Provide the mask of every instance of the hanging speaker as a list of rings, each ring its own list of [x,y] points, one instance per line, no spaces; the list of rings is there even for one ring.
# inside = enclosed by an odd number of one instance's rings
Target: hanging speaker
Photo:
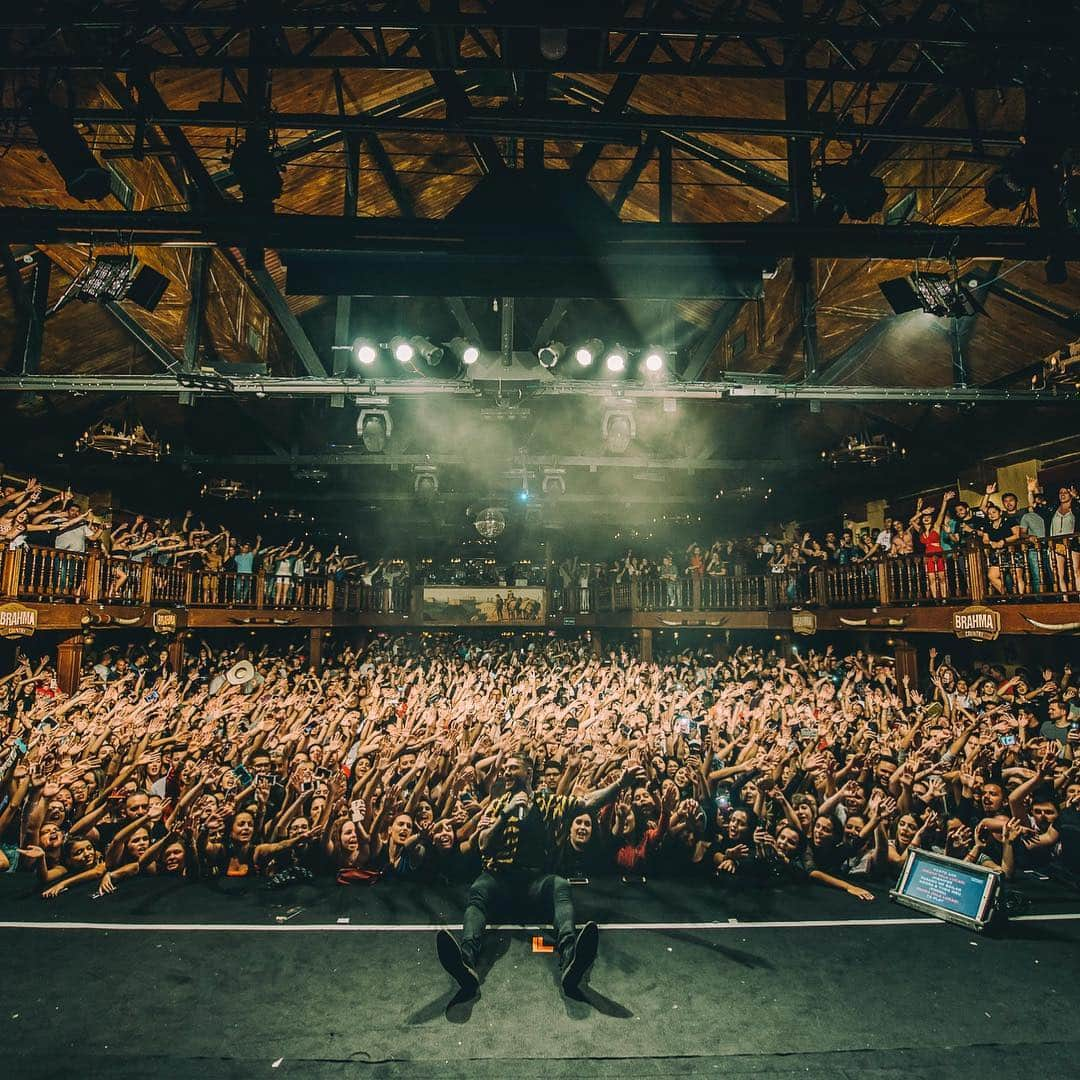
[[[148,311],[153,311],[161,299],[170,282],[168,278],[149,267],[143,266],[136,273],[126,294],[124,299],[129,300]]]

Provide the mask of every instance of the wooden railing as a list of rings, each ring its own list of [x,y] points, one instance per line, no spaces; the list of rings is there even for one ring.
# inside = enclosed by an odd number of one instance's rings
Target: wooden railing
[[[806,568],[797,572],[724,576],[683,576],[664,580],[628,576],[608,582],[550,590],[548,609],[553,615],[586,615],[622,612],[780,610],[809,606],[855,608],[863,606],[1080,599],[1080,536],[1045,539],[1029,538],[997,549],[981,546],[934,555],[919,554],[846,565]],[[213,608],[240,607],[366,613],[389,617],[410,615],[421,591],[408,584],[374,585],[329,579],[321,575],[281,576],[183,569],[91,551],[84,554],[28,545],[4,551],[0,577],[0,599],[83,603],[158,604]]]

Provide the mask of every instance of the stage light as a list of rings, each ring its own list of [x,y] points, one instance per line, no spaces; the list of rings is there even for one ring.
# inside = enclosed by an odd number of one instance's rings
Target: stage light
[[[370,453],[381,453],[385,451],[388,442],[392,434],[392,420],[388,411],[384,409],[361,409],[357,421],[356,430],[366,451]]]
[[[103,199],[109,195],[111,188],[110,172],[97,161],[83,137],[76,128],[69,112],[44,98],[33,95],[25,104],[27,118],[42,151],[49,159],[63,180],[67,192],[74,198],[82,202]]]
[[[878,284],[894,313],[899,314],[920,310],[939,317],[967,317],[986,312],[975,292],[962,282],[945,274],[917,273],[908,277],[891,279]]]
[[[523,502],[527,502],[529,498],[529,494],[528,490],[522,489],[518,494],[518,499]]]
[[[396,336],[390,340],[391,351],[396,360],[403,364],[410,364],[414,359],[416,354],[416,350],[413,344],[407,339],[401,336]]]
[[[465,338],[457,337],[448,342],[448,347],[461,364],[465,366],[470,366],[476,363],[480,357],[480,348]]]
[[[602,437],[605,450],[613,454],[622,454],[626,452],[636,435],[636,424],[630,402],[617,401],[606,408],[602,422]]]
[[[352,347],[353,355],[357,362],[363,365],[368,366],[375,362],[378,356],[378,348],[376,344],[364,338],[357,338],[353,343]]]
[[[415,336],[410,339],[410,343],[415,351],[425,362],[430,368],[438,367],[442,362],[444,355],[444,351],[442,347],[421,336]]]
[[[53,314],[74,297],[84,302],[98,301],[103,302],[127,300],[149,311],[154,310],[170,283],[168,278],[148,267],[139,267],[137,260],[127,255],[102,255],[91,260],[75,279],[49,312]]]
[[[230,167],[246,202],[256,204],[271,204],[282,195],[283,185],[281,170],[268,146],[256,139],[242,141],[236,145],[231,158]]]
[[[545,496],[552,497],[566,495],[565,469],[561,468],[545,467],[543,471],[542,484],[542,492]]]
[[[433,466],[414,466],[414,494],[423,499],[432,499],[439,491],[438,470]]]
[[[538,350],[538,359],[541,366],[547,369],[551,369],[555,367],[563,355],[566,347],[562,342],[553,341]]]
[[[1016,210],[1027,202],[1040,175],[1047,167],[1046,160],[1029,147],[1023,147],[1008,158],[1000,168],[985,183],[985,201],[991,208],[1001,210]]]
[[[575,352],[575,359],[580,367],[585,368],[591,366],[595,359],[603,351],[603,344],[598,338],[592,338],[587,341],[577,348]]]
[[[656,346],[650,346],[645,352],[642,363],[644,370],[651,375],[657,375],[663,371],[666,363],[666,354],[664,350]]]
[[[1065,260],[1057,256],[1051,256],[1047,258],[1045,265],[1045,277],[1047,284],[1056,285],[1066,284],[1068,280],[1068,272]]]
[[[856,160],[843,163],[821,165],[815,170],[814,178],[823,195],[852,219],[863,221],[867,220],[883,209],[886,198],[885,184]]]
[[[605,365],[608,371],[614,374],[619,374],[624,372],[626,368],[627,358],[627,352],[620,344],[615,343],[608,352],[605,358]]]

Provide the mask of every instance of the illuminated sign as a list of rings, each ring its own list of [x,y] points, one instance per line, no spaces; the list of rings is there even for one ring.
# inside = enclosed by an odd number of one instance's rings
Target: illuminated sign
[[[956,637],[985,641],[995,641],[1000,634],[1001,624],[1000,612],[987,607],[975,605],[955,612],[953,616],[953,627]]]
[[[792,630],[796,633],[807,636],[813,635],[817,630],[817,618],[815,612],[805,611],[799,611],[792,614]]]
[[[35,631],[37,624],[37,610],[18,603],[7,603],[0,606],[0,636],[8,638],[32,636]]]
[[[172,633],[176,631],[178,626],[176,613],[170,610],[160,609],[154,611],[152,617],[152,624],[154,632],[161,633]]]

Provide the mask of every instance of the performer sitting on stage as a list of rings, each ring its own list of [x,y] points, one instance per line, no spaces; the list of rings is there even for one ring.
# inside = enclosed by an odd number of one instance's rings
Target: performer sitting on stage
[[[506,910],[541,907],[554,926],[562,973],[561,982],[564,992],[573,995],[595,958],[598,945],[598,926],[591,921],[576,933],[571,888],[566,879],[549,872],[569,822],[576,816],[612,802],[623,787],[643,782],[644,770],[639,766],[625,767],[616,783],[579,797],[533,792],[533,763],[527,755],[518,753],[506,759],[502,773],[505,791],[492,805],[477,836],[484,870],[470,888],[464,916],[461,946],[445,929],[438,932],[436,945],[440,963],[468,996],[475,993],[480,983],[477,968],[486,923],[498,906]]]

